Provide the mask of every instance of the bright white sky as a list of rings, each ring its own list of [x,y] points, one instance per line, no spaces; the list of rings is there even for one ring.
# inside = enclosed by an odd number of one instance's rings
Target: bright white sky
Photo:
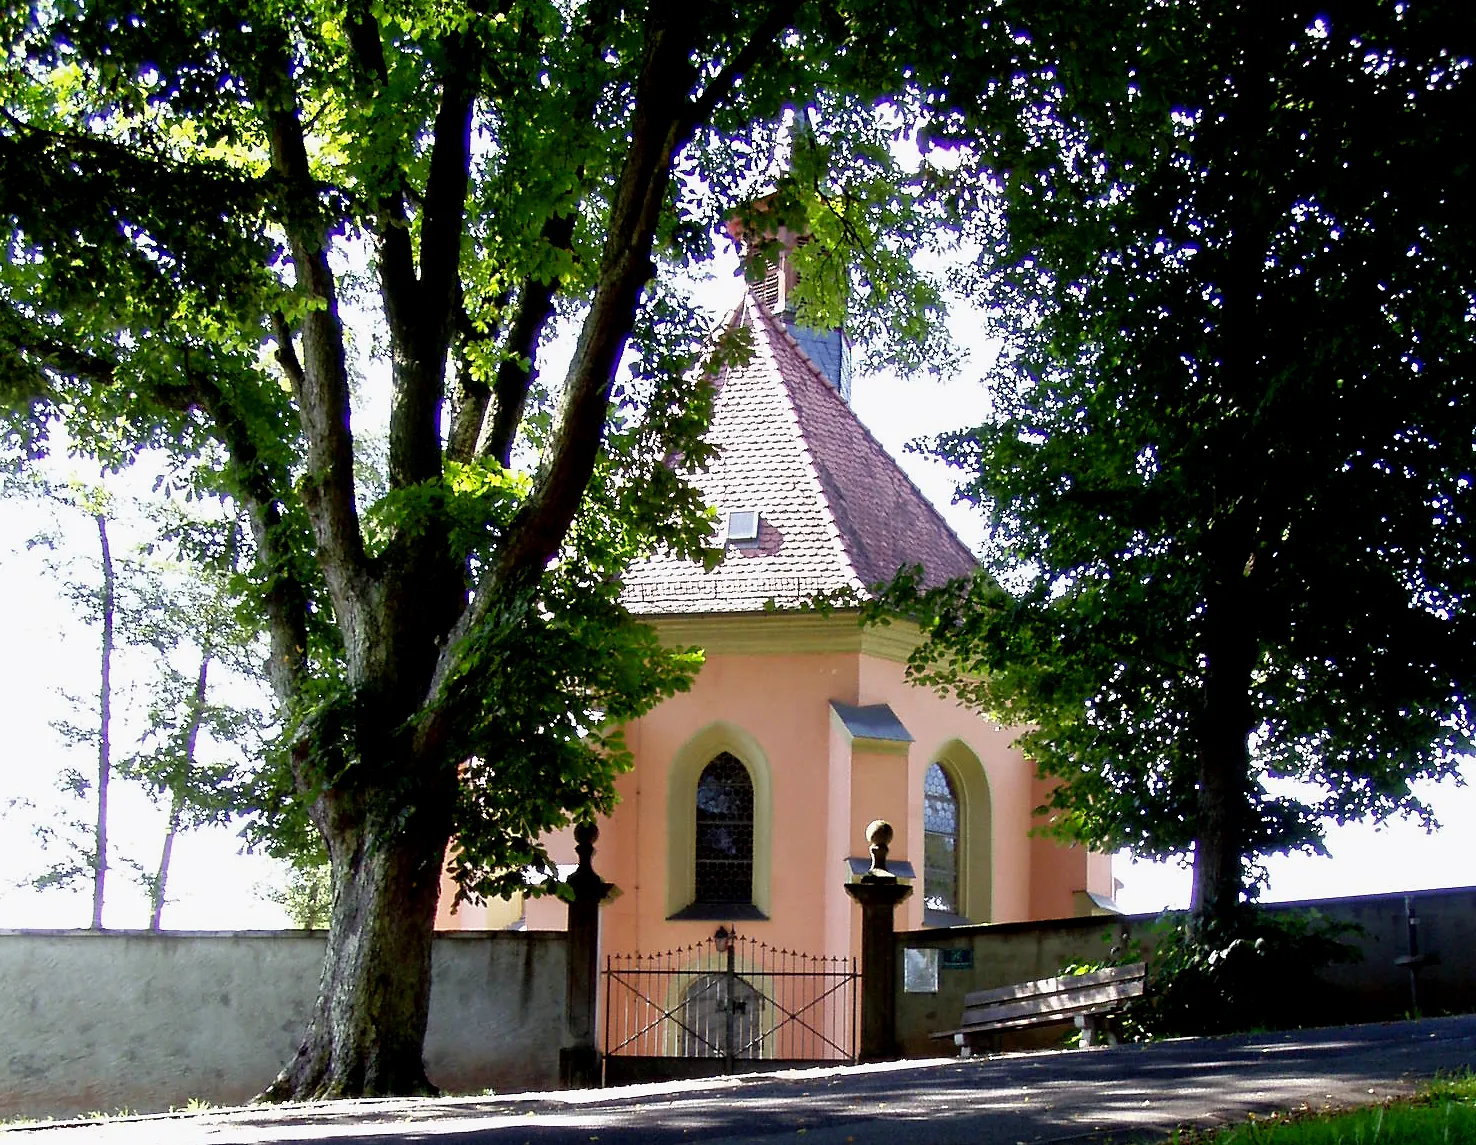
[[[64,765],[95,774],[95,757],[84,751],[69,753],[50,724],[68,712],[59,690],[93,696],[97,686],[96,635],[75,619],[37,553],[26,551],[25,540],[47,523],[36,508],[0,500],[0,641],[9,652],[0,666],[0,724],[7,732],[0,744],[0,927],[84,927],[90,918],[90,891],[38,893],[16,885],[45,865],[30,836],[33,822],[58,820],[67,804],[55,791],[55,778]],[[1472,839],[1476,837],[1476,788],[1446,783],[1425,791],[1443,827],[1429,836],[1415,823],[1400,822],[1378,831],[1358,825],[1330,831],[1328,858],[1293,856],[1270,861],[1269,901],[1462,885],[1472,882]],[[953,378],[944,382],[858,375],[852,399],[859,416],[972,546],[983,535],[979,516],[967,506],[952,505],[953,477],[945,466],[903,449],[913,439],[984,420],[988,404],[977,380],[993,353],[979,315],[963,314],[953,332],[969,355]],[[287,925],[282,910],[259,895],[261,885],[281,883],[281,867],[265,857],[246,854],[231,829],[183,833],[176,844],[164,924],[169,929],[251,929]],[[164,817],[138,790],[120,782],[114,787],[111,827],[118,851],[153,869],[163,837]],[[1115,863],[1121,907],[1134,912],[1188,904],[1188,869],[1169,864],[1133,864],[1124,855]],[[149,916],[145,895],[119,863],[110,875],[105,924],[117,928],[144,927]],[[740,285],[728,275],[731,263],[699,291],[717,319],[736,302]],[[553,347],[543,364],[553,377],[570,347]],[[84,521],[77,534],[84,547],[93,543]],[[34,807],[6,807],[15,799],[30,800]]]

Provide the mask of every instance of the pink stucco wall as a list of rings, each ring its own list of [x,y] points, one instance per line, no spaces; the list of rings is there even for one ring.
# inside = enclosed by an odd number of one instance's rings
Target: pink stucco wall
[[[1072,915],[1078,908],[1072,893],[1088,889],[1111,894],[1110,869],[1080,850],[1030,836],[1031,814],[1043,796],[1032,765],[1010,745],[1013,733],[905,680],[902,663],[858,651],[711,654],[691,691],[667,701],[625,730],[637,766],[618,781],[619,808],[601,827],[595,868],[621,891],[603,910],[602,945],[606,951],[660,951],[711,936],[719,920],[669,920],[668,796],[674,764],[696,736],[707,744],[718,726],[746,738],[763,759],[744,759],[751,768],[767,767],[773,802],[768,919],[738,922],[741,932],[779,947],[826,954],[852,954],[859,949],[859,915],[843,888],[846,857],[867,855],[863,828],[873,818],[891,819],[896,833],[891,857],[909,860],[922,873],[922,773],[941,754],[976,756],[987,778],[992,817],[990,922]],[[855,705],[887,703],[915,739],[903,750],[870,741],[853,741],[829,706],[832,700]],[[524,915],[529,929],[563,928],[564,908],[556,899],[528,901]],[[898,914],[898,929],[921,928],[923,905],[920,885]],[[574,862],[572,839],[562,832],[549,846],[558,862]],[[455,918],[443,916],[442,925],[471,927],[487,923],[465,906]]]
[[[858,656],[845,654],[804,654],[784,656],[711,656],[690,692],[661,705],[626,732],[637,758],[636,768],[621,781],[622,803],[602,841],[600,869],[605,878],[632,889],[605,910],[602,939],[607,949],[656,950],[705,939],[718,925],[713,921],[667,921],[667,822],[669,768],[681,748],[695,735],[720,720],[749,733],[765,757],[773,790],[772,918],[742,923],[744,933],[781,947],[819,952],[827,946],[825,902],[828,888],[843,882],[843,873],[827,820],[830,803],[830,699],[856,694]]]

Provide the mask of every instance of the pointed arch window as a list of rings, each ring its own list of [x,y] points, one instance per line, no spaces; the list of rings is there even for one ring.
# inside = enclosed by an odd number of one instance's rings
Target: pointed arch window
[[[954,914],[960,914],[959,877],[960,804],[954,784],[945,768],[935,761],[927,769],[924,780],[924,905],[926,910]]]
[[[751,904],[753,899],[754,789],[747,768],[729,752],[722,752],[710,761],[701,774],[696,788],[695,877],[695,902],[701,904]]]

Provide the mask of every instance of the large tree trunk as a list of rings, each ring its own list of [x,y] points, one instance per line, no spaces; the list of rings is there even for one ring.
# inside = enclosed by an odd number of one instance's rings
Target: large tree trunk
[[[1248,739],[1252,728],[1251,680],[1259,649],[1260,587],[1265,580],[1267,554],[1259,551],[1260,507],[1255,486],[1265,472],[1265,457],[1259,456],[1252,401],[1226,420],[1214,448],[1222,460],[1238,456],[1243,469],[1225,465],[1223,477],[1211,485],[1206,545],[1209,579],[1205,594],[1204,697],[1197,730],[1198,790],[1192,910],[1197,921],[1229,921],[1238,910],[1244,883],[1244,861],[1251,842],[1253,795]],[[1222,302],[1222,361],[1217,382],[1230,394],[1255,390],[1263,369],[1260,306],[1265,254],[1274,213],[1262,166],[1251,158],[1231,175],[1232,225],[1220,245]],[[1243,12],[1231,31],[1241,44],[1240,77],[1245,96],[1237,101],[1238,126],[1245,140],[1263,139],[1274,97],[1267,83],[1265,32],[1261,21]]]
[[[1230,574],[1235,580],[1207,600],[1205,655],[1206,663],[1204,699],[1198,729],[1198,820],[1196,833],[1191,910],[1199,921],[1228,920],[1237,910],[1244,885],[1244,860],[1249,841],[1252,800],[1248,741],[1252,716],[1250,688],[1257,647],[1254,621],[1245,589],[1250,573],[1236,566]]]
[[[1195,842],[1191,911],[1202,921],[1223,920],[1232,915],[1239,902],[1244,883],[1243,870],[1246,845],[1244,824],[1248,807],[1245,791],[1247,758],[1243,737],[1238,745],[1233,741],[1204,745],[1200,755],[1198,800],[1199,824]]]
[[[425,1074],[422,1057],[431,985],[431,946],[443,855],[449,837],[450,797],[440,794],[441,807],[428,792],[418,809],[402,818],[395,811],[404,804],[388,791],[366,791],[353,798],[330,792],[318,802],[333,865],[333,899],[330,929],[316,1007],[300,1050],[261,1097],[266,1100],[308,1100],[338,1097],[437,1093]]]

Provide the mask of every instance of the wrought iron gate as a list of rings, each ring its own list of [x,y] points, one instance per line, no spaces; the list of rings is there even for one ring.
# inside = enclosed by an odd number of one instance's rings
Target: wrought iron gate
[[[716,936],[698,944],[658,954],[609,955],[603,972],[605,1073],[607,1082],[697,1076],[824,1062],[855,1062],[857,1042],[857,968],[855,958],[815,956],[777,948],[720,930]]]

